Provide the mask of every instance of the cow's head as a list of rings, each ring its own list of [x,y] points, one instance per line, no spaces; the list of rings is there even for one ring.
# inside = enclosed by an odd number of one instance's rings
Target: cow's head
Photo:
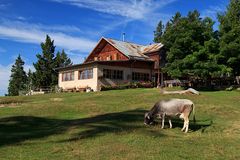
[[[153,116],[151,116],[148,112],[146,113],[145,114],[144,119],[144,123],[145,125],[149,125],[153,124],[154,120]]]

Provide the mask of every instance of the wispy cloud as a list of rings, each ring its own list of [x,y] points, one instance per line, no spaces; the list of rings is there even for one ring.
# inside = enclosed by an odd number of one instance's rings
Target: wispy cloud
[[[150,11],[147,9],[150,8],[152,5],[151,1],[142,1],[138,2],[130,1],[124,1],[116,0],[110,1],[90,0],[87,1],[83,0],[52,0],[54,1],[68,4],[76,6],[82,8],[86,8],[100,12],[101,12],[114,15],[118,15],[135,19],[141,19],[143,18],[145,13]]]
[[[6,49],[5,49],[1,47],[0,48],[0,53],[2,53],[6,52]]]
[[[73,52],[69,50],[65,50],[65,52],[66,52],[68,56],[71,60],[73,63],[74,64],[78,64],[84,62],[85,58],[89,55],[87,54],[81,54],[74,52]]]
[[[12,4],[8,3],[5,3],[0,1],[0,12],[1,10],[4,11],[8,9],[8,7]]]
[[[7,89],[10,77],[11,69],[11,65],[5,66],[4,66],[0,64],[0,82],[1,80],[0,87],[0,96],[2,96],[7,93]]]
[[[92,40],[86,38],[80,37],[72,36],[64,32],[64,31],[68,32],[72,31],[78,31],[80,30],[76,27],[72,26],[59,25],[53,26],[49,26],[41,24],[34,24],[26,23],[15,21],[5,21],[4,23],[0,24],[0,38],[3,39],[10,39],[14,41],[23,42],[28,43],[39,44],[45,40],[45,38],[46,34],[50,35],[51,38],[54,39],[56,45],[61,48],[73,51],[86,52],[90,51],[94,46],[96,42]]]
[[[54,25],[49,25],[38,23],[34,24],[26,22],[27,21],[23,22],[22,20],[26,20],[27,18],[20,16],[16,18],[19,20],[11,20],[3,19],[5,18],[0,19],[0,24],[3,26],[9,27],[13,27],[14,26],[15,28],[20,27],[18,28],[31,29],[44,31],[59,32],[70,32],[68,33],[74,32],[74,33],[78,32],[82,32],[81,29],[73,25],[60,25],[62,24]],[[20,20],[22,21],[17,21]]]
[[[74,6],[81,8],[87,8],[87,9],[99,12],[103,18],[107,17],[112,22],[107,21],[107,25],[105,24],[99,31],[96,35],[105,34],[117,28],[121,27],[123,33],[127,25],[135,21],[140,21],[138,22],[143,23],[144,27],[148,28],[152,28],[154,30],[160,19],[165,23],[172,16],[162,12],[162,9],[168,5],[178,0],[120,0],[105,1],[101,0],[49,0],[51,1]],[[142,34],[146,34],[143,31]],[[141,31],[146,30],[145,28]]]
[[[218,6],[211,6],[207,9],[203,10],[201,14],[202,17],[209,17],[215,20],[217,20],[217,14],[219,13],[223,13],[225,11],[226,7],[225,5],[221,4]]]
[[[112,15],[116,15],[133,19],[138,20],[142,20],[146,18],[157,9],[161,8],[177,0],[123,0],[125,1],[119,0],[106,1],[98,0],[50,0],[56,2],[73,5],[81,8],[85,8]]]
[[[6,65],[8,66],[2,65],[0,63],[0,82],[1,80],[0,87],[0,96],[4,96],[4,94],[7,94],[8,90],[8,86],[10,78],[11,72],[11,68],[13,64]],[[34,69],[32,65],[25,64],[24,67],[25,72],[27,73],[30,68],[33,72],[34,70]]]
[[[22,16],[18,16],[17,19],[21,21],[25,21],[26,19],[26,18]]]
[[[52,26],[46,26],[48,25],[41,26],[41,24],[36,24],[35,26],[27,25],[37,29],[46,31],[58,32],[56,31],[63,32],[70,32],[93,33],[96,35],[100,36],[105,33],[111,31],[120,26],[125,26],[129,23],[136,20],[143,21],[147,24],[155,27],[155,23],[156,25],[160,19],[167,19],[164,17],[169,17],[169,15],[166,16],[166,13],[162,13],[162,9],[166,6],[178,0],[113,0],[109,1],[101,0],[47,0],[49,1],[75,6],[80,8],[84,8],[95,11],[99,12],[99,15],[104,15],[103,20],[106,16],[110,16],[111,22],[107,21],[107,26],[106,24],[101,28],[97,28],[97,32],[93,30],[90,31],[85,29],[81,30],[77,27],[73,26],[66,26],[62,25]],[[16,16],[17,20],[26,22],[26,17]],[[89,34],[88,37],[92,37]],[[16,26],[18,25],[20,24],[16,24]]]
[[[0,9],[4,9],[9,5],[6,4],[0,4]]]

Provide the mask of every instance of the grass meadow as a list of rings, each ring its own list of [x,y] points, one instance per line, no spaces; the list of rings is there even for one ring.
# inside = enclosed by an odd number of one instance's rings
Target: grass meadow
[[[211,91],[201,92],[201,95],[161,95],[158,89],[130,89],[126,90],[118,90],[90,93],[64,93],[17,97],[0,97],[0,159],[19,160],[35,160],[39,159],[43,160],[78,159],[123,160],[159,159],[163,160],[193,159],[195,160],[200,159],[206,160],[219,159],[229,160],[240,159],[240,92],[234,91]],[[183,121],[176,119],[173,122],[173,128],[169,130],[167,122],[164,129],[160,129],[160,124],[156,124],[152,126],[144,126],[143,121],[144,113],[150,109],[156,101],[169,98],[187,98],[193,101],[196,106],[196,124],[190,121],[190,130],[188,134],[181,132]]]

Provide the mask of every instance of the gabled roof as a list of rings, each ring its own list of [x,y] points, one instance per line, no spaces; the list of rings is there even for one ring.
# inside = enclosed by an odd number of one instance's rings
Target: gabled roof
[[[105,43],[107,42],[123,54],[130,59],[148,59],[150,58],[146,55],[144,54],[151,53],[157,51],[159,51],[163,46],[163,44],[159,43],[148,45],[141,45],[128,42],[116,40],[109,38],[102,37],[97,44],[94,49],[90,53],[88,57],[95,52],[96,48],[97,50],[101,43],[101,42],[105,41]]]
[[[142,46],[137,44],[121,41],[116,40],[108,38],[103,38],[122,53],[125,55],[130,58],[131,57],[138,57],[149,58],[143,54],[142,53],[141,48]]]
[[[141,50],[143,54],[151,53],[157,51],[159,51],[163,46],[163,44],[161,43],[157,43],[153,44],[144,46],[141,47]]]
[[[103,40],[104,39],[121,52],[128,57],[135,57],[150,58],[144,54],[148,53],[153,52],[160,50],[163,46],[163,44],[159,43],[149,45],[145,45],[147,46],[132,43],[123,41],[113,40],[115,39],[105,38],[103,36]]]

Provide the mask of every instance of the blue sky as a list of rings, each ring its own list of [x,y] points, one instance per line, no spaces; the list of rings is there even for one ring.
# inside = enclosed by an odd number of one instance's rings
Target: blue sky
[[[7,93],[7,89],[11,67],[19,53],[25,61],[25,70],[33,69],[32,63],[36,61],[36,54],[41,52],[40,43],[44,41],[47,33],[55,42],[56,50],[64,49],[74,63],[81,63],[102,36],[108,37],[120,40],[122,32],[126,33],[126,41],[142,44],[147,44],[152,43],[153,37],[153,32],[159,20],[166,22],[179,10],[185,16],[188,11],[196,9],[200,11],[202,17],[208,16],[216,20],[216,12],[224,12],[229,0],[30,0],[0,0],[0,95]],[[217,29],[217,25],[214,27]]]

